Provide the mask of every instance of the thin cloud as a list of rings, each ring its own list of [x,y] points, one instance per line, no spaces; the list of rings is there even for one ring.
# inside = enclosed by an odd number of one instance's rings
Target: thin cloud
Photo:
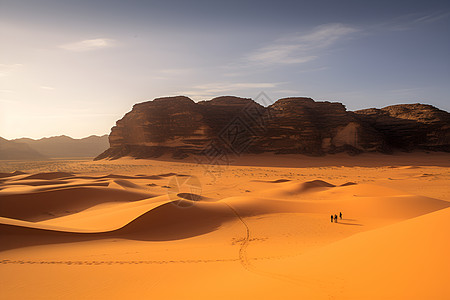
[[[46,90],[55,90],[55,88],[50,86],[40,86],[41,89]]]
[[[435,13],[425,14],[415,13],[403,15],[395,18],[392,20],[375,26],[375,28],[380,27],[378,28],[394,31],[405,31],[413,29],[413,28],[421,25],[430,24],[446,18],[450,17],[450,12],[433,12]]]
[[[412,22],[417,23],[432,23],[448,17],[450,16],[450,12],[445,12],[447,13],[434,13],[426,15],[417,18]]]
[[[314,28],[311,32],[304,34],[295,34],[276,40],[271,44],[261,48],[246,56],[246,60],[250,63],[265,65],[284,64],[299,64],[309,62],[315,60],[319,57],[320,52],[330,47],[339,41],[358,31],[356,28],[337,23],[338,24],[327,24]]]
[[[17,70],[22,67],[23,67],[23,64],[0,64],[0,77],[5,77],[10,75]]]
[[[94,39],[84,40],[72,43],[61,45],[58,47],[65,50],[77,52],[82,52],[96,50],[100,49],[107,48],[114,46],[116,41],[112,39],[104,38],[100,38],[98,39]]]

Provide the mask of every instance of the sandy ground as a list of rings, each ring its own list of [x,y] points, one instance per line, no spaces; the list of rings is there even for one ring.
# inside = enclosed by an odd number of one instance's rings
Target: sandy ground
[[[0,163],[0,299],[181,299],[207,298],[222,299],[281,299],[449,299],[450,238],[450,155],[442,153],[405,153],[393,155],[366,154],[355,157],[344,155],[321,157],[258,155],[242,157],[212,165],[192,159],[183,161],[122,159],[114,161],[60,160],[34,162],[6,161]],[[330,216],[341,212],[344,218],[331,222]]]

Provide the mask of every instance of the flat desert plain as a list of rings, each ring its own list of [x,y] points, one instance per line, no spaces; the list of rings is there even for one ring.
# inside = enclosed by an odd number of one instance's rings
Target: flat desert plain
[[[60,160],[30,162],[0,161],[0,299],[450,299],[450,155],[443,153],[401,153],[392,155],[366,154],[354,157],[343,154],[323,157],[312,157],[288,155],[251,155],[212,165],[193,159],[178,161],[121,159],[112,161]],[[338,214],[336,222],[330,217]]]

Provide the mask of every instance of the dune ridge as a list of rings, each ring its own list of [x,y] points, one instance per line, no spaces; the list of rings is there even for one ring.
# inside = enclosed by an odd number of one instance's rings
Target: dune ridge
[[[78,234],[87,233],[91,235],[98,234],[98,239],[107,236],[129,236],[153,240],[164,240],[177,239],[198,235],[216,230],[224,223],[237,218],[259,215],[281,213],[312,213],[325,214],[343,210],[349,215],[382,220],[387,223],[411,218],[445,208],[450,206],[449,202],[422,196],[410,195],[391,189],[368,184],[356,184],[337,186],[322,180],[316,180],[304,182],[272,181],[277,187],[243,196],[215,199],[190,193],[178,193],[175,200],[170,193],[157,195],[151,194],[143,186],[124,179],[112,179],[108,187],[78,187],[58,188],[28,193],[0,193],[0,204],[2,219],[0,231],[14,234],[14,228],[20,228],[20,234],[28,234],[39,231],[38,235],[45,236],[49,231]],[[66,173],[37,174],[33,179],[47,178],[51,185],[56,178],[68,178]],[[114,175],[107,178],[137,178],[130,176]],[[362,225],[354,222],[348,225]],[[146,180],[155,177],[145,176]],[[91,229],[84,224],[91,224]]]
[[[335,296],[346,299],[362,299],[389,298],[388,292],[379,291],[370,296],[371,281],[380,281],[385,291],[393,291],[396,277],[403,276],[410,263],[432,252],[436,257],[423,259],[431,264],[424,267],[429,278],[444,277],[443,268],[438,263],[448,245],[433,238],[442,239],[441,230],[450,205],[445,192],[434,192],[434,187],[445,186],[446,169],[433,167],[353,169],[342,167],[317,168],[300,170],[270,167],[231,166],[219,177],[209,178],[203,174],[204,168],[187,163],[148,162],[150,166],[117,161],[111,164],[127,164],[123,172],[100,172],[97,166],[94,172],[71,171],[63,168],[49,172],[35,171],[3,173],[0,183],[0,232],[1,274],[14,274],[3,279],[7,299],[19,295],[29,299],[31,292],[49,298],[63,286],[69,291],[66,298],[80,298],[88,293],[99,298],[116,298],[118,293],[136,298],[156,296],[160,298],[177,299],[185,297],[209,298],[212,292],[221,294],[218,298],[225,299],[237,294],[251,298],[277,294],[286,298],[329,299]],[[400,289],[391,293],[398,299],[405,295],[414,300],[426,294],[418,288],[415,294],[406,291],[406,279],[398,280]],[[447,293],[444,285],[433,284],[435,299]],[[414,241],[426,243],[432,247],[439,245],[445,250],[432,251],[422,245],[416,247]],[[382,267],[388,270],[391,264],[404,270],[382,274]],[[52,277],[46,268],[55,268],[65,276]],[[329,217],[342,211],[344,218],[332,222]],[[180,282],[178,291],[170,287],[173,280]],[[162,279],[157,286],[152,283],[155,274]],[[409,251],[402,261],[392,262],[393,257],[401,261],[401,252]],[[123,274],[135,279],[123,283]],[[138,286],[154,286],[147,291]],[[22,281],[27,288],[18,289]],[[433,230],[440,230],[439,235],[433,235]],[[70,274],[79,278],[74,282]],[[354,274],[365,274],[356,279]],[[330,268],[340,270],[331,273]]]

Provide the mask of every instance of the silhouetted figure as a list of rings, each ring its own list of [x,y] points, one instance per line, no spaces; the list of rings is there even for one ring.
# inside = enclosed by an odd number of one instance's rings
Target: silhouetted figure
[[[338,218],[336,214],[334,216],[334,222],[337,223],[337,218]]]
[[[333,222],[333,218],[334,218],[332,214],[331,216],[331,222]]]
[[[339,215],[339,216],[342,221],[342,216],[343,216],[341,211]]]

